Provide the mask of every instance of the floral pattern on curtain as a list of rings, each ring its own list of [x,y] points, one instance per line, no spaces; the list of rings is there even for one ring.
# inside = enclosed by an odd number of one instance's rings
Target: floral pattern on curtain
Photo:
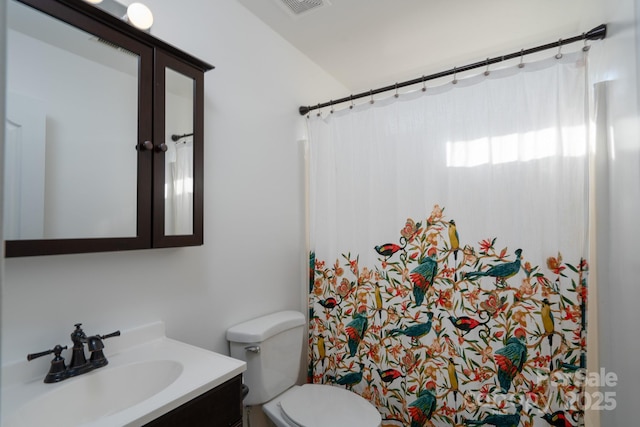
[[[581,419],[580,402],[581,385],[573,373],[586,367],[586,306],[588,266],[584,259],[567,264],[559,253],[542,260],[526,260],[526,248],[511,250],[499,246],[499,238],[493,236],[471,245],[458,235],[454,220],[445,217],[443,208],[436,205],[428,218],[421,220],[407,219],[396,242],[383,242],[375,248],[379,262],[370,266],[359,265],[358,254],[344,254],[336,260],[318,260],[311,253],[310,284],[311,319],[309,343],[311,347],[310,382],[335,384],[353,390],[373,403],[383,416],[383,425],[425,426],[428,421],[436,425],[461,425],[532,426],[535,418],[565,417],[575,423]]]
[[[309,284],[309,381],[345,387],[367,398],[381,412],[384,426],[457,426],[480,425],[531,427],[582,425],[586,330],[588,235],[588,115],[585,66],[587,54],[582,52],[458,80],[456,85],[449,84],[320,116],[309,117],[309,172],[310,252]]]

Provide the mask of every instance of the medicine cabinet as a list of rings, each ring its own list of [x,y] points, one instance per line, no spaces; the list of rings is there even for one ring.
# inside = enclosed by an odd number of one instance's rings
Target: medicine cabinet
[[[7,257],[111,251],[151,248],[201,245],[203,241],[203,217],[204,73],[214,67],[81,0],[9,0],[7,8],[7,103],[5,146],[4,231]]]

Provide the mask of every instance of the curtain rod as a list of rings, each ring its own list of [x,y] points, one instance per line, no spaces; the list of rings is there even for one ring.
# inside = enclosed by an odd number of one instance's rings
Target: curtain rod
[[[171,137],[172,141],[176,142],[183,138],[185,138],[193,135],[193,133],[188,133],[190,134],[185,134],[179,135],[175,134],[171,135]]]
[[[371,90],[357,94],[323,103],[312,106],[299,106],[299,114],[304,115],[313,110],[335,105],[361,98],[372,96],[381,93],[421,83],[431,80],[481,67],[516,58],[553,48],[558,48],[561,46],[583,40],[600,40],[605,38],[607,29],[606,24],[602,24],[589,31],[580,35],[550,43],[527,49],[523,49],[517,52],[492,58],[487,58],[486,60],[474,63],[440,72],[376,89]]]

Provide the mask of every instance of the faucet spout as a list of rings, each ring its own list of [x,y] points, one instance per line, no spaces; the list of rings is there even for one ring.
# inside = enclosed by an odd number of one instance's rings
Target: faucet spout
[[[70,364],[69,363],[70,376],[75,376],[90,371],[92,368],[91,364],[87,361],[84,350],[84,345],[87,341],[87,336],[81,328],[81,323],[75,324],[75,329],[70,336],[73,343],[72,352],[72,356]]]

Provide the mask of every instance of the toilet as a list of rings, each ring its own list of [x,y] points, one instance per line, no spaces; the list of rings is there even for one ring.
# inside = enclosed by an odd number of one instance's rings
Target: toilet
[[[244,372],[244,384],[248,387],[249,391],[243,402],[246,406],[263,405],[263,410],[269,419],[278,427],[353,427],[379,427],[381,423],[381,416],[372,404],[357,394],[337,386],[314,384],[297,385],[304,342],[305,318],[302,313],[295,311],[282,311],[243,322],[228,329],[226,336],[230,344],[230,353],[231,357],[245,361],[248,369]]]

